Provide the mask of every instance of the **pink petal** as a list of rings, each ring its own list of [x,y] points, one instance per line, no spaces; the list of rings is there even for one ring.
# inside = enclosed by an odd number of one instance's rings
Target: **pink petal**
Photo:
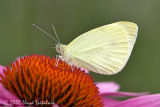
[[[149,95],[138,97],[123,101],[113,107],[160,107],[160,94],[152,94],[154,95]]]
[[[4,68],[5,70],[5,67],[0,65],[0,75],[1,73],[4,77],[3,70]]]
[[[23,104],[19,98],[5,88],[4,88],[2,84],[0,82],[0,105],[5,105],[10,106],[14,104],[15,103],[20,103],[16,105],[22,105],[20,106],[24,107],[22,106]],[[4,75],[3,72],[4,67],[0,65],[0,74]]]
[[[101,99],[103,100],[104,107],[111,107],[119,103],[120,103],[120,101],[109,98],[105,98]]]
[[[109,96],[122,97],[134,97],[146,95],[149,94],[147,92],[141,93],[137,93],[123,92],[107,92],[100,95],[108,97]]]
[[[59,107],[59,105],[55,104],[53,104],[52,107]]]
[[[80,69],[85,71],[85,73],[89,73],[90,72],[86,69],[82,68]]]
[[[19,98],[9,91],[3,87],[3,86],[0,82],[0,105],[13,105],[15,103],[19,103],[16,105],[21,105],[22,107],[23,104]]]
[[[0,72],[2,72],[4,67],[5,66],[1,66],[0,64]]]
[[[101,94],[109,92],[114,92],[118,91],[120,87],[119,86],[119,85],[113,82],[98,82],[97,85],[98,89],[99,87],[100,94]]]

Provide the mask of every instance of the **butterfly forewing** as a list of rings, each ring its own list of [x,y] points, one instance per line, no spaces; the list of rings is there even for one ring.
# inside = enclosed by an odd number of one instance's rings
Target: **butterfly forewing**
[[[138,31],[138,27],[137,24],[130,22],[124,21],[120,21],[122,22],[116,22],[116,24],[117,24],[124,28],[127,33],[129,40],[131,48],[133,47],[136,40],[137,35]]]

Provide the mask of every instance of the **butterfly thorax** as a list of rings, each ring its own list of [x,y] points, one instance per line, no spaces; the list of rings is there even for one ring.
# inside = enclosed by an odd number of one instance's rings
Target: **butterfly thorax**
[[[65,62],[70,63],[71,61],[70,60],[70,56],[68,52],[66,54],[66,47],[68,46],[61,44],[56,44],[56,49],[57,51],[62,57]]]

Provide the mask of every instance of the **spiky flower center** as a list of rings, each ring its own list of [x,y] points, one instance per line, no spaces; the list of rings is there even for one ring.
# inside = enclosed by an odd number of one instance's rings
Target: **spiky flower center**
[[[92,106],[99,107],[103,106],[100,95],[99,94],[98,89],[94,83],[94,82],[91,77],[79,68],[71,66],[67,64],[61,60],[57,60],[54,58],[50,58],[45,56],[37,55],[33,55],[31,56],[27,56],[17,59],[15,62],[11,64],[11,68],[7,65],[6,68],[3,72],[4,72],[4,76],[0,74],[1,79],[0,81],[3,85],[6,88],[16,95],[23,101],[31,102],[35,101],[39,101],[48,102],[47,106],[52,106],[48,104],[52,102],[60,106],[84,106],[82,107],[88,106]],[[37,105],[34,102],[33,105]],[[45,104],[41,104],[42,107]],[[30,104],[25,104],[28,105]]]

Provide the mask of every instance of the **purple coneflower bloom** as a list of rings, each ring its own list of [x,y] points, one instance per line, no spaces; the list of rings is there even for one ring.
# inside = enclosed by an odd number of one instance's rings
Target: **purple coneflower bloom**
[[[71,106],[85,107],[87,106],[100,107],[104,106],[105,107],[157,107],[160,105],[160,94],[150,95],[146,95],[146,93],[138,93],[118,92],[119,87],[120,86],[113,82],[106,82],[94,83],[93,79],[86,73],[82,70],[76,67],[71,68],[71,66],[60,60],[57,62],[53,57],[52,59],[48,57],[39,55],[31,55],[33,56],[28,56],[17,59],[14,63],[11,64],[11,68],[8,66],[4,67],[0,65],[0,105],[4,105],[11,106],[9,105],[20,106],[30,105],[35,106],[44,106],[44,105],[57,107],[62,106],[66,107]],[[127,100],[122,101],[112,98],[115,97],[134,97]]]
[[[6,100],[6,104],[9,105],[21,106],[24,105],[29,106],[27,105],[36,106],[55,106],[66,107],[76,106],[80,107],[91,106],[99,107],[103,107],[103,103],[97,87],[90,75],[86,73],[82,70],[79,68],[71,66],[67,64],[61,60],[57,60],[54,58],[52,58],[40,55],[34,55],[30,56],[27,56],[19,58],[13,63],[12,62],[11,67],[7,66],[2,70],[1,68],[1,72],[0,76],[1,80],[0,81],[1,85],[3,85],[2,89],[8,92],[9,90],[10,94],[7,98]],[[13,101],[8,99],[12,96],[11,92],[15,96],[17,96],[20,100],[16,100],[16,97],[12,98],[13,99],[15,98],[16,102],[11,102]],[[0,99],[2,102],[1,106],[2,104],[3,106],[3,101],[5,101],[5,94],[4,92],[2,96]]]

